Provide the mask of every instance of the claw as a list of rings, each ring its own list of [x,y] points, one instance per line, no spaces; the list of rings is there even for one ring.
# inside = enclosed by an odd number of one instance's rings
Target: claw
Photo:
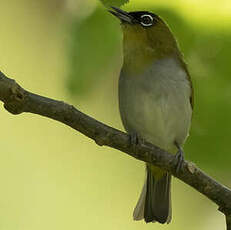
[[[184,152],[181,146],[177,143],[175,143],[177,148],[178,148],[178,151],[176,155],[175,154],[176,168],[176,172],[177,174],[181,171],[179,170],[182,170],[182,166],[184,161]]]
[[[138,137],[137,133],[131,133],[130,136],[130,143],[132,146],[136,146],[138,143]]]
[[[137,135],[139,134],[135,133],[130,133],[130,144],[134,149],[134,153],[136,153],[137,149],[138,148],[136,148],[138,144],[142,144],[141,145],[144,143],[144,139]]]

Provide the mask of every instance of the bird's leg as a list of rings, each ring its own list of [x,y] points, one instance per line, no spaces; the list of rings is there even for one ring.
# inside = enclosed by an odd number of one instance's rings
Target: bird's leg
[[[130,138],[130,143],[133,147],[134,146],[138,144],[138,137],[137,133],[133,132],[135,133],[131,133],[129,134]]]
[[[178,174],[182,168],[182,165],[184,161],[184,152],[181,146],[176,142],[175,143],[175,144],[178,149],[178,151],[175,156],[175,159],[177,163],[176,164],[176,173]]]
[[[138,144],[142,144],[141,145],[144,143],[144,139],[141,137],[135,132],[129,134],[130,138],[130,144],[134,149],[134,153],[136,153],[137,149],[138,148],[136,148]]]

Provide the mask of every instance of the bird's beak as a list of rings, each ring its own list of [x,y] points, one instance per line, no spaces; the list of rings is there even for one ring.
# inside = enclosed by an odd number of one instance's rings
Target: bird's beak
[[[134,19],[130,14],[129,16],[129,13],[120,9],[121,8],[113,7],[112,5],[111,9],[112,7],[112,10],[108,10],[109,12],[121,20],[121,22],[126,22],[132,24]]]

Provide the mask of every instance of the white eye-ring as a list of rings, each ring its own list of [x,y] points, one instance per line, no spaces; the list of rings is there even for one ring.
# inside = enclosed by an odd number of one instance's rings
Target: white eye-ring
[[[153,17],[152,16],[148,14],[145,14],[141,16],[141,22],[140,22],[142,26],[146,27],[154,25],[153,24]]]

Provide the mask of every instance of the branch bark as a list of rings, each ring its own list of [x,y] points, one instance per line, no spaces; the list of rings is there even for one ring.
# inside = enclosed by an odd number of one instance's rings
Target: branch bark
[[[20,86],[14,80],[7,77],[0,71],[0,99],[4,104],[5,109],[11,113],[16,115],[25,112],[33,113],[56,120],[63,123],[80,132],[86,136],[94,140],[99,146],[108,146],[119,150],[135,158],[145,162],[151,163],[169,172],[176,177],[197,190],[218,205],[220,211],[225,214],[226,220],[227,230],[231,230],[231,190],[226,187],[207,175],[192,163],[185,161],[183,162],[182,169],[177,175],[175,171],[176,165],[174,156],[163,150],[149,143],[138,143],[136,147],[136,151],[134,151],[134,146],[130,146],[130,138],[127,134],[106,125],[92,118],[76,109],[75,107],[64,102],[55,100],[31,93]]]

